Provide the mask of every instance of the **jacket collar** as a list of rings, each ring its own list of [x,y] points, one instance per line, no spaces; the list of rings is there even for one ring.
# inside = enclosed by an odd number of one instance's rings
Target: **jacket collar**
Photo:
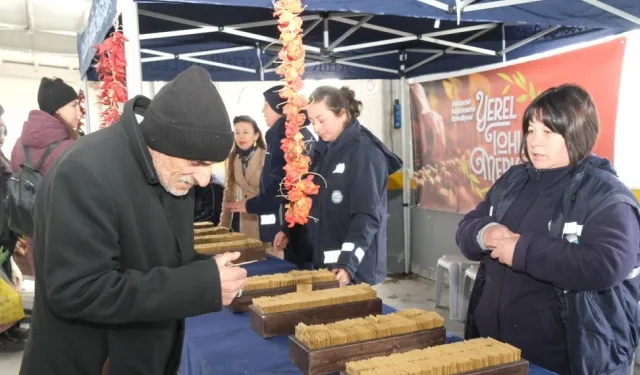
[[[152,158],[143,136],[140,130],[136,114],[144,116],[144,114],[148,108],[151,101],[150,99],[141,95],[139,95],[126,102],[121,117],[120,123],[128,137],[133,152],[143,174],[148,183],[154,185],[160,182],[154,167]]]

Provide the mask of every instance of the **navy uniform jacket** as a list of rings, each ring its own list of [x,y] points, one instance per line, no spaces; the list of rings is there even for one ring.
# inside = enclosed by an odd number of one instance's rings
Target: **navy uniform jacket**
[[[312,165],[313,171],[325,178],[316,177],[314,181],[320,186],[319,194],[315,197],[310,215],[318,220],[310,219],[308,226],[310,240],[313,248],[313,262],[316,267],[343,268],[349,272],[353,282],[358,283],[365,282],[373,285],[379,283],[386,277],[387,269],[386,265],[387,187],[389,175],[401,168],[403,162],[368,130],[355,119],[347,127],[336,141],[331,143],[318,142],[315,147]]]
[[[470,299],[465,334],[466,339],[479,336],[476,311],[483,298],[495,299],[496,291],[485,287],[511,272],[530,275],[533,280],[546,284],[557,293],[553,296],[558,313],[558,323],[549,322],[563,337],[569,369],[561,372],[576,375],[626,375],[638,342],[640,285],[640,234],[638,202],[629,189],[617,177],[608,160],[589,155],[572,173],[559,198],[555,208],[541,223],[549,232],[545,234],[522,233],[515,249],[512,268],[494,273],[491,257],[480,248],[477,238],[480,229],[492,222],[507,224],[505,220],[511,207],[515,209],[521,194],[531,179],[531,167],[520,165],[512,167],[496,182],[487,195],[487,199],[461,221],[456,237],[460,249],[469,259],[482,261]],[[509,330],[517,330],[526,335],[521,328],[503,326],[501,336],[512,335]],[[535,356],[552,343],[547,342],[530,355]],[[505,280],[505,288],[514,282]],[[552,304],[548,310],[557,310]]]
[[[284,156],[284,152],[281,148],[281,141],[286,138],[285,117],[281,117],[265,134],[267,149],[264,163],[260,180],[260,192],[258,196],[247,200],[246,205],[247,212],[253,214],[257,214],[259,218],[259,222],[260,240],[264,242],[273,242],[275,236],[285,223],[284,218],[284,214],[285,210],[284,205],[288,201],[283,197],[286,193],[281,185],[285,177],[285,172],[283,168],[286,164]],[[315,139],[306,127],[300,129],[308,148],[313,148]]]

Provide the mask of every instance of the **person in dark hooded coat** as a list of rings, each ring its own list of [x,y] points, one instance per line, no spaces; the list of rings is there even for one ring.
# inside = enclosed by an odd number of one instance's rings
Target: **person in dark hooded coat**
[[[312,261],[314,268],[331,268],[341,286],[356,283],[367,283],[373,286],[386,278],[387,242],[387,186],[389,176],[402,167],[402,161],[375,136],[358,121],[363,104],[355,98],[355,92],[345,87],[340,89],[328,86],[320,86],[312,93],[307,111],[315,131],[321,139],[315,146],[312,161],[312,171],[318,175],[313,181],[320,186],[319,195],[312,196],[313,202],[309,221],[306,225],[312,250]],[[287,229],[277,234],[274,246],[284,247],[291,237]]]

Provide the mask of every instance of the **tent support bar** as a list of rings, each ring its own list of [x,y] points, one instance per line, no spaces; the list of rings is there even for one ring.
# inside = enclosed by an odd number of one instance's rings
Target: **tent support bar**
[[[280,40],[274,38],[263,36],[258,34],[252,33],[229,27],[221,27],[221,32],[233,35],[244,37],[250,39],[276,44],[281,44]],[[303,45],[304,50],[320,53],[320,48],[307,45]]]
[[[367,15],[359,21],[358,22],[357,24],[353,26],[337,39],[331,43],[328,47],[329,51],[336,47],[350,36],[373,18],[373,15]]]
[[[226,53],[233,52],[249,50],[255,49],[255,46],[241,46],[237,47],[233,47],[213,50],[202,51],[182,54],[179,56],[192,57],[196,57],[210,55]]]
[[[402,37],[384,40],[379,41],[375,42],[363,43],[346,46],[334,48],[333,52],[342,52],[375,47],[386,45],[393,44],[401,43],[409,41],[417,40],[419,38],[414,35],[412,36]]]
[[[405,37],[410,36],[414,36],[414,34],[407,32],[394,29],[376,25],[366,24],[361,27],[374,30],[398,36],[403,36]],[[339,17],[335,17],[331,20],[338,22],[353,25],[355,25],[359,22],[347,18]]]
[[[323,36],[323,45],[325,49],[328,49],[330,43],[329,26],[329,19],[325,17],[323,20],[323,29],[324,27]]]
[[[497,0],[499,1],[494,1],[486,3],[472,4],[465,7],[460,11],[466,12],[490,9],[509,6],[526,4],[536,2],[543,1],[545,0]]]
[[[608,12],[622,18],[634,23],[640,25],[640,18],[637,17],[602,2],[598,0],[583,0],[584,2]]]
[[[422,53],[436,54],[442,52],[442,50],[440,49],[428,49],[412,48],[410,49],[406,49],[407,52]],[[484,55],[478,53],[469,51],[447,50],[445,52],[446,54],[459,55]]]
[[[451,47],[443,51],[440,51],[435,55],[428,58],[417,63],[405,70],[405,72],[409,72],[444,55],[444,54],[455,53],[454,49],[457,47]],[[480,31],[466,38],[459,43],[463,44],[468,43],[490,31],[492,28],[481,30]]]
[[[447,30],[433,32],[422,34],[422,37],[437,37],[447,35],[457,34],[462,33],[469,32],[486,29],[493,29],[498,24],[493,23],[484,24],[464,27]]]
[[[507,59],[506,50],[506,27],[504,23],[503,23],[501,27],[502,39],[502,50],[501,54],[503,59],[503,63],[506,63]]]
[[[141,49],[140,52],[148,54],[155,55],[166,60],[178,58],[180,60],[223,68],[251,73],[258,73],[255,69],[246,68],[233,65],[225,64],[197,58],[190,56],[187,54],[178,55],[176,56],[169,53],[147,49]],[[157,61],[161,60],[151,60],[152,58],[147,58],[142,60],[144,62]],[[256,47],[251,47],[252,49]]]
[[[400,80],[400,87],[401,133],[403,168],[403,232],[404,254],[404,268],[405,274],[410,274],[411,256],[411,192],[410,179],[413,172],[412,158],[411,125],[409,118],[409,105],[407,92],[408,87],[404,73]]]
[[[219,31],[219,27],[203,27],[199,28],[180,30],[165,32],[149,33],[140,35],[140,40],[145,40],[160,39],[181,36],[193,35],[209,33],[214,33]]]
[[[319,19],[314,20],[314,22],[308,27],[304,30],[302,36],[303,38],[310,32],[314,29],[321,23],[323,22],[323,19],[321,18],[317,18]]]
[[[483,48],[476,47],[470,46],[464,44],[465,42],[458,43],[432,38],[424,38],[424,37],[420,40],[427,42],[466,50],[479,53],[485,55],[494,56],[498,54],[495,51]],[[481,31],[487,31],[491,29],[486,29]]]
[[[449,10],[449,5],[440,1],[436,0],[417,0],[423,3],[434,7],[442,10],[447,11]]]
[[[374,66],[366,64],[356,63],[348,61],[336,60],[335,63],[337,64],[356,67],[364,69],[366,69],[394,74],[398,74],[397,70],[379,67]]]
[[[552,26],[535,34],[512,45],[502,50],[501,53],[503,55],[525,45],[538,39],[560,28],[560,26]]]
[[[213,50],[204,51],[182,54],[178,55],[178,58],[183,57],[196,57],[219,54],[241,51],[246,50],[251,50],[257,47],[241,46],[235,47]],[[146,49],[143,49],[139,52],[158,56],[154,57],[142,58],[140,61],[144,63],[149,62],[163,61],[175,59],[177,57],[174,55],[169,53]]]
[[[138,4],[132,0],[122,1],[122,0],[117,3],[122,19],[123,36],[129,41],[124,45],[125,55],[127,62],[125,72],[127,79],[127,86],[128,100],[138,95],[142,94],[142,75],[139,32],[139,19]]]
[[[199,58],[183,57],[179,56],[178,58],[181,60],[200,64],[214,66],[227,69],[245,72],[252,73],[256,73],[258,72],[254,69],[247,68],[221,63],[200,59]]]
[[[372,53],[353,56],[346,57],[338,59],[341,61],[349,61],[353,60],[369,58],[387,55],[391,54],[395,54],[399,52],[399,50],[394,50],[384,51]]]

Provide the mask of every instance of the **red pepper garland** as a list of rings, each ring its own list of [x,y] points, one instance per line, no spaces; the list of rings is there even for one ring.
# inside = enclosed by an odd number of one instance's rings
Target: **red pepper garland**
[[[100,115],[101,119],[100,127],[104,128],[118,121],[120,116],[119,104],[126,102],[128,96],[125,77],[126,62],[124,48],[124,44],[127,40],[120,30],[117,20],[114,24],[115,30],[112,34],[99,45],[93,47],[97,49],[96,57],[98,62],[96,70],[99,75],[99,79],[102,83],[98,93],[98,99],[105,109]]]
[[[309,172],[310,157],[305,154],[306,150],[300,128],[307,118],[300,111],[308,105],[306,98],[298,93],[303,87],[303,81],[305,54],[302,42],[302,19],[298,16],[304,10],[300,0],[280,0],[275,3],[274,17],[278,17],[280,37],[283,47],[279,54],[282,63],[278,67],[276,72],[286,81],[284,89],[280,92],[280,96],[287,101],[283,109],[283,113],[286,117],[286,137],[282,142],[281,148],[284,152],[286,164],[284,168],[286,175],[284,182],[284,186],[288,193],[287,198],[290,202],[287,206],[285,218],[291,228],[296,224],[307,224],[312,204],[311,195],[318,194],[319,188],[313,181],[313,177]]]
[[[85,125],[84,124],[82,120],[83,119],[85,118],[86,114],[85,105],[85,101],[86,99],[85,94],[83,90],[79,90],[78,95],[78,102],[80,111],[82,116],[80,121],[78,125],[78,129]]]

